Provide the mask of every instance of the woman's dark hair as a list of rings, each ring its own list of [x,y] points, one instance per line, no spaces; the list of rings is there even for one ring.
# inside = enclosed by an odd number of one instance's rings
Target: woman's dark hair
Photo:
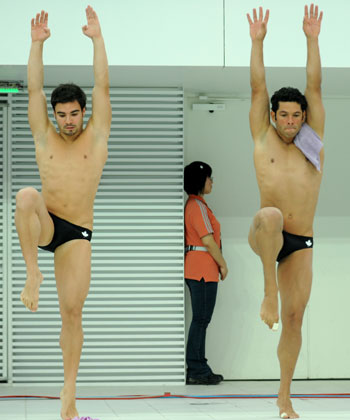
[[[212,171],[211,167],[207,164],[203,162],[199,161],[195,161],[188,165],[184,169],[184,189],[187,194],[193,194],[198,195],[203,191],[207,177],[211,177]]]
[[[55,107],[57,103],[64,103],[73,102],[77,99],[82,111],[86,106],[86,96],[83,90],[78,86],[74,84],[71,83],[67,84],[61,84],[55,88],[51,95],[51,104],[55,112]]]
[[[299,103],[303,112],[307,109],[307,101],[305,97],[298,89],[290,87],[284,87],[279,90],[275,92],[271,98],[271,107],[272,111],[276,113],[279,107],[279,102],[294,102]]]

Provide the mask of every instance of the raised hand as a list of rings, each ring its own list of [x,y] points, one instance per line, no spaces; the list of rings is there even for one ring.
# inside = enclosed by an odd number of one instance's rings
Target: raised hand
[[[318,6],[313,4],[310,5],[310,10],[308,10],[308,6],[306,4],[305,9],[303,24],[303,28],[305,35],[309,38],[317,38],[319,35],[321,27],[321,23],[323,15],[323,12],[318,13]]]
[[[101,36],[101,30],[99,21],[96,13],[90,5],[86,9],[87,25],[83,26],[82,29],[84,34],[90,38],[93,38]]]
[[[38,41],[44,42],[46,39],[50,37],[50,30],[48,27],[48,13],[47,13],[43,10],[42,9],[41,13],[37,13],[35,19],[34,17],[31,21],[31,34],[32,40],[33,42]]]
[[[269,17],[269,9],[266,10],[265,17],[263,17],[263,11],[262,7],[259,7],[259,18],[257,17],[257,13],[256,9],[253,9],[253,21],[251,18],[249,14],[247,12],[247,16],[250,27],[250,35],[252,40],[262,40],[265,38],[267,31],[267,24]]]

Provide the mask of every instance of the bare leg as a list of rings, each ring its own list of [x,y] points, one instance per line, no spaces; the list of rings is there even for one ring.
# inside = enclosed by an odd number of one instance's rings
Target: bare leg
[[[79,415],[78,414],[75,401],[76,395],[76,380],[78,372],[83,341],[82,316],[82,309],[89,290],[90,280],[90,274],[91,246],[89,242],[85,240],[73,240],[57,248],[55,255],[55,269],[56,283],[58,292],[62,322],[60,345],[62,350],[64,367],[64,386],[60,394],[62,406],[61,409],[61,416],[62,420],[69,420]]]
[[[25,286],[21,294],[21,299],[25,306],[32,311],[36,311],[38,307],[39,295],[39,290],[43,277],[38,266],[38,244],[46,244],[50,242],[53,235],[54,228],[52,220],[48,213],[43,199],[40,193],[33,188],[29,187],[21,190],[17,193],[16,200],[16,206],[15,219],[16,227],[19,238],[23,256],[26,264],[27,276]]]
[[[304,312],[310,296],[312,279],[312,250],[306,249],[295,252],[280,263],[278,269],[278,275],[281,303],[282,332],[278,349],[278,356],[280,364],[281,374],[281,379],[278,399],[277,404],[280,410],[280,417],[283,413],[287,414],[281,418],[299,418],[299,416],[293,409],[290,397],[290,388],[296,364],[299,354],[302,340],[301,331]]]
[[[279,317],[278,310],[278,292],[276,274],[276,259],[279,252],[283,245],[283,237],[282,233],[283,225],[283,215],[279,209],[272,207],[266,207],[259,210],[254,219],[249,234],[249,243],[254,252],[260,257],[263,265],[265,292],[264,298],[261,307],[261,318],[271,329],[273,324],[278,322]]]

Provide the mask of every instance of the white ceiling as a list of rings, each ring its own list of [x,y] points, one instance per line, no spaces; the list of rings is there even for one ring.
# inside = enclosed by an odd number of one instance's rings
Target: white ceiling
[[[224,68],[212,67],[176,67],[110,66],[110,85],[116,87],[159,87],[182,86],[187,94],[205,93],[213,96],[248,97],[250,93],[249,80],[249,67],[228,67]],[[52,86],[65,82],[73,82],[83,86],[91,86],[93,82],[92,66],[45,66],[45,85]],[[323,96],[328,97],[350,97],[350,68],[324,68],[323,73]],[[303,91],[305,87],[305,68],[277,68],[267,68],[266,72],[269,91],[271,93],[283,86],[294,86]],[[26,66],[0,66],[0,80],[23,80],[26,85]]]

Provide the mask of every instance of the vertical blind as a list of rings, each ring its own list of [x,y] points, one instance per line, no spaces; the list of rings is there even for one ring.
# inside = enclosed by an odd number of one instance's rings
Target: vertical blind
[[[85,340],[77,383],[130,383],[159,384],[184,383],[184,323],[183,246],[183,90],[178,88],[111,88],[111,100],[113,113],[108,160],[103,173],[95,204],[94,232],[92,242],[92,278],[90,292],[84,307],[83,322]],[[11,267],[12,289],[10,298],[11,318],[10,353],[10,375],[14,383],[60,383],[63,378],[62,358],[59,346],[60,320],[53,266],[53,254],[39,250],[39,265],[44,277],[40,292],[39,310],[35,314],[26,310],[18,298],[25,282],[25,267],[12,219],[12,262]],[[16,192],[23,187],[32,186],[40,190],[40,180],[35,160],[34,146],[27,118],[28,94],[24,92],[12,97],[11,186],[12,211],[14,209]],[[91,114],[91,88],[85,88],[88,97],[86,121]],[[48,103],[52,89],[45,88]],[[54,119],[51,110],[49,116]]]
[[[6,107],[7,97],[2,97],[0,103],[0,163],[1,167],[0,174],[0,314],[1,318],[0,329],[0,379],[5,381],[7,374],[7,293],[6,295],[7,285],[7,235],[6,207],[7,191],[7,180],[6,171],[7,167],[5,158],[6,152],[7,120],[7,109]]]

